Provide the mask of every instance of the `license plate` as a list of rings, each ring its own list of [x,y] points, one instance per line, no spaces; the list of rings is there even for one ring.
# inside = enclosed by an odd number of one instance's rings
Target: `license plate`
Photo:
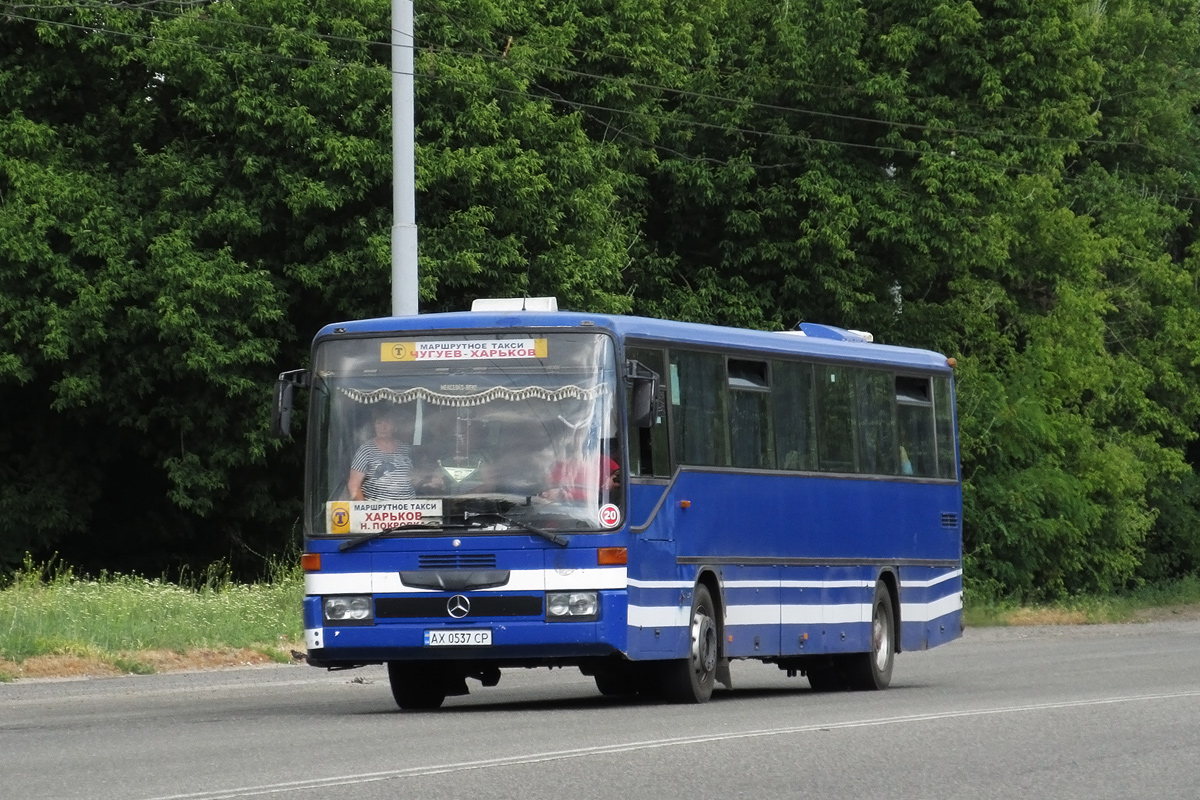
[[[424,646],[492,646],[492,629],[461,629],[459,630],[425,630],[424,635]]]

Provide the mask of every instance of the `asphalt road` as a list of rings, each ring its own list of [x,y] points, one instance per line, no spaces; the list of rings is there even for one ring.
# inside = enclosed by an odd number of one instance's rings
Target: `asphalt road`
[[[900,654],[888,692],[820,694],[772,667],[739,661],[733,665],[734,692],[719,691],[708,705],[686,707],[611,700],[598,695],[591,681],[573,670],[506,671],[499,686],[449,700],[439,712],[412,713],[395,710],[382,669],[334,673],[298,666],[78,681],[34,681],[0,685],[0,799],[83,798],[90,800],[216,800],[220,798],[501,798],[576,800],[624,798],[1090,798],[1200,798],[1200,621],[1134,625],[970,630],[962,640],[929,652]]]

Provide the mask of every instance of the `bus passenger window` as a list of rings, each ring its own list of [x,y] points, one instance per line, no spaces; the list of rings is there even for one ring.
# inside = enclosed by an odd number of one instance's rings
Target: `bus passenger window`
[[[728,432],[726,424],[725,393],[726,376],[724,358],[717,354],[672,350],[670,369],[673,439],[676,463],[710,466],[728,466]]]
[[[901,455],[900,474],[921,477],[936,477],[936,473],[933,409],[930,392],[930,379],[923,377],[897,376],[895,380],[895,393]]]
[[[857,407],[859,446],[859,472],[882,475],[893,475],[900,472],[900,462],[897,442],[893,395],[892,376],[887,373],[870,370],[856,370],[858,380]]]
[[[774,408],[773,417],[776,439],[777,467],[786,470],[816,470],[816,446],[813,397],[813,369],[810,364],[776,361],[771,363],[773,383],[771,397]]]
[[[957,463],[952,396],[949,378],[934,378],[937,451],[937,477],[952,479],[957,479]]]
[[[730,417],[729,424],[731,457],[732,465],[736,467],[773,469],[775,464],[769,407],[769,382],[766,362],[735,359],[728,360],[729,403]]]
[[[854,372],[847,368],[832,366],[817,366],[816,371],[816,396],[817,404],[819,468],[823,471],[836,472],[856,472],[854,410]]]

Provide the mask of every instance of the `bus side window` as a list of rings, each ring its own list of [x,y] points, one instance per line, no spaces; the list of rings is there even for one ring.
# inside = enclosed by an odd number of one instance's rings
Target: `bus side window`
[[[809,364],[795,362],[772,361],[772,390],[771,394],[779,469],[803,471],[816,469],[817,462],[813,394],[813,366]]]
[[[648,476],[669,477],[670,471],[669,434],[665,418],[658,416],[652,428],[629,428],[629,468],[633,476]],[[664,352],[660,349],[629,347],[626,351],[626,357],[639,362],[659,375],[659,396],[656,400],[656,408],[661,415],[665,410],[666,376]],[[628,411],[632,400],[632,391],[627,388],[626,401]]]
[[[731,462],[734,467],[774,469],[775,465],[774,441],[771,428],[770,401],[770,382],[767,362],[730,358],[727,363],[729,390],[729,423]]]
[[[940,478],[958,479],[955,438],[953,407],[953,398],[949,379],[939,377],[934,379],[937,456],[938,465],[937,473]]]
[[[723,355],[672,349],[670,356],[670,386],[672,430],[675,462],[681,464],[708,466],[728,466],[728,434],[725,401],[726,370]]]
[[[859,472],[882,475],[894,475],[900,473],[900,462],[898,450],[892,375],[881,371],[861,369],[857,371],[857,390],[856,394],[859,444]]]
[[[816,366],[816,390],[818,430],[818,463],[821,471],[853,473],[857,471],[854,408],[854,371],[848,368],[830,365]]]
[[[901,454],[900,474],[921,477],[936,477],[933,405],[930,390],[930,380],[926,377],[896,376],[895,381],[895,392]]]

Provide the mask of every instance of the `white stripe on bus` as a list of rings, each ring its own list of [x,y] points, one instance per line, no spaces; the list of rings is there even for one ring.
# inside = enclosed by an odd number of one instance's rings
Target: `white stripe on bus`
[[[478,591],[542,591],[600,589],[624,589],[627,583],[625,567],[564,570],[511,570],[508,582],[502,586],[483,589]],[[305,575],[305,591],[307,595],[421,593],[446,591],[405,586],[401,581],[398,571],[384,572],[330,573],[309,573]]]
[[[960,576],[964,573],[961,569],[957,569],[933,579],[921,581],[901,580],[901,587],[927,588]]]
[[[726,610],[725,627],[750,626],[754,625],[845,624],[867,622],[872,605],[868,604],[733,605]],[[688,627],[690,608],[682,606],[643,606],[629,605],[628,610],[628,622],[630,626],[639,628]],[[928,603],[906,603],[902,605],[901,622],[928,622],[962,609],[961,595],[957,593]]]

